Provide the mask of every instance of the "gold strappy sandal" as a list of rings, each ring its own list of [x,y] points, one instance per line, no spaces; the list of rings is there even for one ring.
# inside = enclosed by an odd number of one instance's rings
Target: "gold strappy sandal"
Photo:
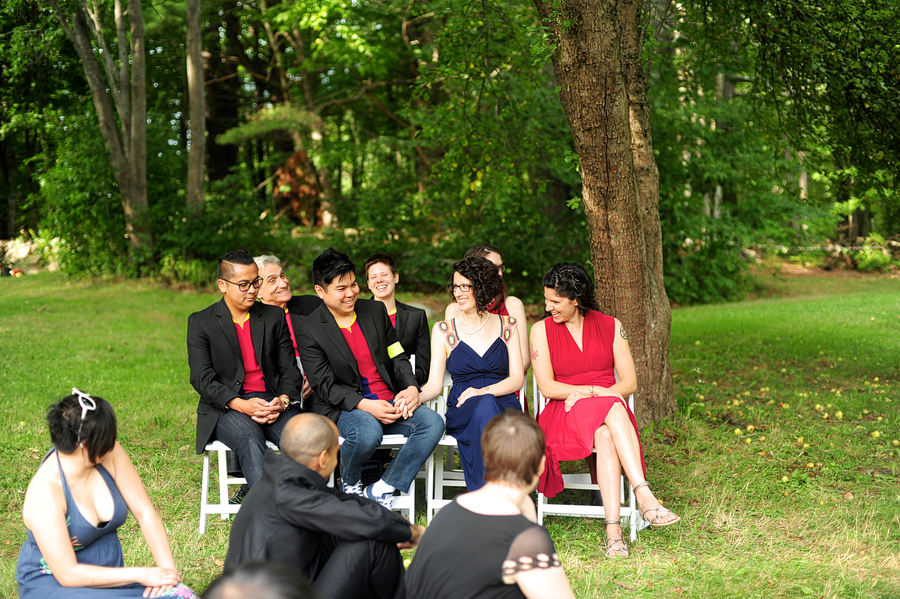
[[[670,510],[661,506],[656,508],[651,508],[644,510],[638,505],[641,518],[648,522],[652,528],[659,528],[675,524],[682,519]],[[633,490],[636,494],[637,490],[645,486],[649,487],[649,482],[646,481],[634,487]],[[659,521],[670,516],[675,516],[673,520],[662,522]],[[653,518],[648,518],[647,514],[654,514]]]
[[[628,548],[623,538],[612,538],[607,534],[605,543],[606,547],[606,551],[605,556],[609,558],[629,557],[629,553]],[[614,524],[616,525],[620,525],[620,520],[605,520],[606,525]],[[611,552],[624,552],[624,556],[620,553],[616,554]]]

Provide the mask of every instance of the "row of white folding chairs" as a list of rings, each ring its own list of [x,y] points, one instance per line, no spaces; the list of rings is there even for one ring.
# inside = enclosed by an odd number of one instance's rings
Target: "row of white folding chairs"
[[[226,454],[230,449],[218,440],[206,445],[204,456],[200,518],[200,535],[205,533],[207,515],[220,514],[223,520],[240,509],[240,504],[230,504],[228,486],[246,483],[245,478],[228,476],[226,462]],[[426,494],[426,517],[429,524],[438,510],[453,500],[444,498],[445,490],[466,488],[462,470],[455,466],[454,455],[458,447],[457,440],[446,432],[416,478],[425,478]],[[604,507],[585,504],[551,502],[539,491],[537,497],[537,509],[538,523],[542,524],[545,514],[605,518]],[[631,541],[635,541],[637,531],[647,525],[641,519],[635,504],[635,497],[630,485],[627,502],[625,496],[626,479],[623,475],[620,480],[620,517],[630,529]],[[393,509],[402,513],[412,522],[415,517],[415,480],[408,491],[394,498]],[[589,474],[563,474],[565,489],[596,490],[596,485],[591,482]],[[218,503],[209,503],[210,455],[213,451],[218,457]],[[446,402],[452,383],[452,378],[446,372],[443,393],[431,405],[444,419],[446,414]],[[397,449],[406,443],[406,437],[399,435],[384,435],[381,447]],[[546,406],[546,401],[539,389],[535,378],[533,382],[535,413],[536,419]],[[527,384],[519,392],[520,401],[523,407]],[[628,397],[629,408],[633,410],[633,394]],[[267,442],[270,449],[278,450],[273,444]]]

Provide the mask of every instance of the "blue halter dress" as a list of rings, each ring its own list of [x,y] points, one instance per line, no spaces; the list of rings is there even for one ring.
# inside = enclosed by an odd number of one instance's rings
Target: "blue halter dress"
[[[122,549],[116,531],[127,520],[128,508],[109,472],[100,463],[96,467],[110,491],[114,504],[114,512],[111,520],[96,527],[86,520],[79,510],[72,496],[57,454],[58,467],[66,502],[67,514],[66,521],[71,541],[78,563],[109,567],[124,567]],[[62,587],[57,581],[46,562],[36,542],[31,530],[27,530],[27,537],[19,553],[15,578],[17,582],[20,599],[126,599],[143,597],[144,585],[136,584],[107,589]],[[192,598],[196,597],[186,586],[178,585],[160,597],[179,597]]]
[[[482,388],[501,381],[509,376],[508,329],[516,320],[501,321],[502,327],[501,334],[481,356],[465,342],[459,339],[454,318],[451,324],[455,337],[446,367],[453,381],[447,402],[446,423],[447,433],[456,438],[467,489],[472,492],[484,485],[484,463],[481,450],[481,435],[486,425],[492,418],[508,409],[522,410],[521,405],[515,393],[498,397],[490,394],[468,398],[460,408],[457,399],[468,387]]]

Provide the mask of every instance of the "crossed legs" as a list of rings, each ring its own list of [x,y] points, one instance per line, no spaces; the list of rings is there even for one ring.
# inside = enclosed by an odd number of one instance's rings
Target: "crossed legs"
[[[619,518],[620,503],[618,495],[619,479],[623,470],[634,488],[645,482],[640,453],[640,446],[635,430],[625,409],[620,403],[616,403],[610,410],[603,425],[596,430],[594,437],[596,460],[597,481],[603,501],[607,521],[617,522]],[[635,498],[644,511],[651,511],[662,507],[647,485],[635,489]],[[620,524],[607,524],[607,538],[623,539]],[[665,525],[679,519],[676,515],[670,513],[659,518],[658,525]],[[612,549],[612,554],[627,555],[627,550]]]

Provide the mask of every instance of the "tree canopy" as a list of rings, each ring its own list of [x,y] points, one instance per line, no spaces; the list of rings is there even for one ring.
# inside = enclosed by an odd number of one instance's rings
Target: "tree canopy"
[[[147,226],[154,243],[148,255],[129,256],[127,202],[115,172],[83,65],[52,8],[67,14],[97,6],[93,29],[104,34],[108,52],[95,40],[91,52],[100,72],[133,64],[134,48],[118,40],[113,2],[10,0],[0,5],[0,196],[0,236],[38,238],[70,272],[148,274],[199,283],[200,266],[235,245],[280,252],[299,269],[324,243],[339,243],[361,258],[376,250],[392,252],[404,263],[404,282],[428,288],[444,281],[447,262],[473,243],[489,241],[506,250],[510,284],[517,294],[536,300],[542,269],[558,260],[590,261],[582,165],[561,98],[566,94],[553,67],[552,22],[560,13],[542,15],[531,2],[468,3],[457,0],[394,2],[220,0],[204,3],[201,24],[207,130],[205,203],[198,215],[188,209],[186,188],[190,139],[185,6],[172,0],[144,4]],[[900,204],[895,187],[900,128],[897,7],[894,3],[764,1],[715,3],[701,0],[679,3],[639,3],[638,52],[623,74],[646,73],[649,128],[658,180],[658,202],[665,287],[672,302],[694,303],[738,298],[747,290],[743,246],[814,246],[826,238],[900,234]],[[563,30],[579,27],[578,15],[562,20]],[[120,113],[112,125],[125,132]]]

